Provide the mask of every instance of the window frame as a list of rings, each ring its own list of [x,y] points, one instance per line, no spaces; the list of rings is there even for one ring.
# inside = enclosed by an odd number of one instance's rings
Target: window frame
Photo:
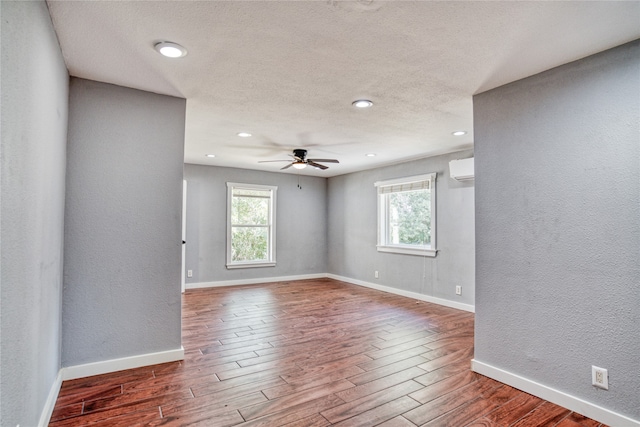
[[[377,230],[377,243],[376,247],[378,252],[383,252],[422,256],[435,257],[438,251],[436,243],[437,228],[436,217],[436,189],[437,173],[430,173],[418,175],[375,182],[374,184],[377,189],[377,219],[378,223]],[[424,183],[428,182],[429,189],[431,193],[430,207],[431,211],[431,241],[429,245],[421,246],[397,244],[393,244],[388,242],[389,230],[388,195],[396,192],[409,191],[406,190],[383,192],[385,188],[414,184]]]
[[[277,186],[273,186],[243,183],[227,182],[227,237],[226,260],[226,269],[232,269],[247,268],[270,267],[276,266],[276,206]],[[251,190],[270,191],[269,206],[268,224],[262,227],[268,228],[268,245],[267,243],[268,256],[268,260],[250,261],[232,261],[232,230],[234,226],[242,226],[247,224],[232,224],[232,216],[233,194],[233,189],[244,189]]]

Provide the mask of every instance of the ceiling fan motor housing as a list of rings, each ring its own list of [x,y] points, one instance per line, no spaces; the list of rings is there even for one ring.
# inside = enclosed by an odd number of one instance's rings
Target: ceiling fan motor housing
[[[295,157],[296,157],[304,161],[306,160],[307,150],[303,149],[294,149],[293,152]]]

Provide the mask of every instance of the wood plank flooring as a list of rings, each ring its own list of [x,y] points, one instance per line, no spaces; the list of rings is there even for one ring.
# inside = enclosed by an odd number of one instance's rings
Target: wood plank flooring
[[[470,371],[470,360],[473,356],[474,314],[327,279],[257,285],[190,290],[183,297],[183,342],[186,360],[63,382],[50,424],[54,427],[83,426],[285,426],[289,427],[342,426],[381,426],[388,427],[429,426],[598,427],[602,424]]]

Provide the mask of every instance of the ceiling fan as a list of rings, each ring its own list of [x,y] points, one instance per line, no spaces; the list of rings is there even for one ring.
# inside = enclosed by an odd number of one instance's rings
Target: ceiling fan
[[[297,169],[304,169],[308,165],[320,169],[325,170],[329,167],[319,163],[319,162],[328,163],[339,163],[339,161],[335,159],[307,159],[307,150],[303,149],[294,149],[293,154],[289,154],[293,159],[293,161],[289,160],[275,160],[261,161],[258,163],[273,162],[279,162],[286,161],[291,163],[281,168],[281,170],[287,169],[292,166]]]

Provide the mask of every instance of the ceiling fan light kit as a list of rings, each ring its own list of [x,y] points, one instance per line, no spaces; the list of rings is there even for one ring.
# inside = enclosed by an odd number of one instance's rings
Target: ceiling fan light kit
[[[295,168],[300,170],[306,168],[307,164],[303,162],[295,162],[291,165]]]

